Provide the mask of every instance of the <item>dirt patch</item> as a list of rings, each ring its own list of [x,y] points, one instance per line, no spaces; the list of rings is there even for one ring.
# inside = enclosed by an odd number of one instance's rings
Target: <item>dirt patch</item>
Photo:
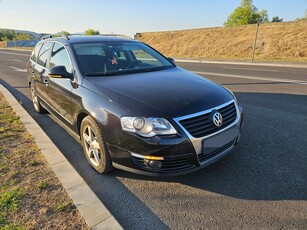
[[[199,29],[176,31],[139,33],[137,39],[149,44],[159,51],[168,56],[179,58],[214,59],[239,60],[250,60],[252,55],[252,51],[255,35],[256,25],[245,25],[241,26],[225,27]],[[255,60],[280,61],[284,61],[307,62],[307,19],[302,21],[282,23],[272,23],[260,24],[255,55]]]
[[[78,211],[59,181],[48,164],[32,138],[25,129],[18,116],[14,113],[2,94],[0,94],[0,229],[89,229],[85,221]]]

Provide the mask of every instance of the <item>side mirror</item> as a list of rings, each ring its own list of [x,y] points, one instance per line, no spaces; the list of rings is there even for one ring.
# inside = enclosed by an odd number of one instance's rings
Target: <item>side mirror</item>
[[[67,70],[65,66],[53,66],[53,67],[49,69],[48,74],[51,78],[67,78],[71,79],[72,78],[72,74],[67,72]]]
[[[173,58],[169,57],[168,56],[168,60],[173,64],[176,65],[175,60]]]

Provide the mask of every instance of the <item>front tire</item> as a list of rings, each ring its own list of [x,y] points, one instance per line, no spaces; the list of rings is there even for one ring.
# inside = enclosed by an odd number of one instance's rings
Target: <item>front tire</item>
[[[101,131],[96,123],[91,117],[87,116],[82,121],[80,130],[82,146],[86,157],[91,166],[98,172],[102,174],[102,173],[106,173],[112,170],[112,163],[111,158],[108,152],[105,142],[102,137]]]

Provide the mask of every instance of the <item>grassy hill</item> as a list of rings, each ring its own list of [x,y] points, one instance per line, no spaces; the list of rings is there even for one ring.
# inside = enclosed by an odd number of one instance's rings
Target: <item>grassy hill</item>
[[[178,31],[156,32],[149,32],[137,34],[137,39],[147,43],[167,56],[178,58],[230,60],[250,60],[252,55],[252,50],[255,37],[256,25],[244,25],[242,26],[196,29]],[[260,24],[256,46],[255,56],[255,60],[270,61],[284,61],[307,62],[307,20],[302,21],[279,23],[272,23]]]

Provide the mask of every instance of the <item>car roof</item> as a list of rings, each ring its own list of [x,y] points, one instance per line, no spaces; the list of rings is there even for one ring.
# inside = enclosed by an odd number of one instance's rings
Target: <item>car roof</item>
[[[124,37],[112,36],[94,35],[93,36],[79,35],[73,35],[66,37],[69,39],[67,39],[63,37],[57,37],[44,39],[43,41],[58,41],[65,44],[70,44],[88,42],[111,42],[113,41],[126,42],[124,41],[129,42],[133,41],[136,42],[135,40],[123,38]]]

